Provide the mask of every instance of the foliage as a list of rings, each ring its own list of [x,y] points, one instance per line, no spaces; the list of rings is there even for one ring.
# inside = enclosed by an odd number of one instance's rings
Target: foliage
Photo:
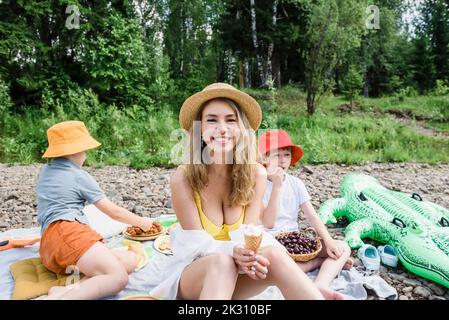
[[[354,65],[351,65],[349,69],[346,77],[343,84],[343,92],[345,96],[350,102],[350,103],[352,107],[353,103],[354,99],[358,97],[361,91],[363,84],[363,78]]]

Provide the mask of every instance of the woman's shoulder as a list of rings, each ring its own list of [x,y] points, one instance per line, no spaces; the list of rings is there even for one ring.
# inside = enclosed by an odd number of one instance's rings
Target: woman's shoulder
[[[172,184],[182,184],[188,181],[187,179],[187,175],[185,166],[181,165],[176,168],[176,169],[172,174],[170,178],[171,185]]]

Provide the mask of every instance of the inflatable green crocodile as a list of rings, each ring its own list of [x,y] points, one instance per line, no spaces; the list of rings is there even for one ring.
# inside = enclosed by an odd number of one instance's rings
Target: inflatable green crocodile
[[[328,200],[322,204],[319,210],[319,215],[325,224],[337,222],[336,218],[344,216],[351,222],[345,230],[345,239],[351,248],[360,248],[363,244],[362,238],[368,237],[383,243],[390,244],[397,249],[399,260],[410,271],[449,288],[449,210],[430,202],[425,201],[417,194],[408,194],[390,190],[382,186],[375,178],[363,174],[354,173],[346,175],[340,188],[342,198]]]

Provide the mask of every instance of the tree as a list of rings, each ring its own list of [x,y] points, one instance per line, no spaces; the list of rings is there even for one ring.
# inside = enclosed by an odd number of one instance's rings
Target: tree
[[[420,94],[422,94],[428,91],[434,87],[436,78],[436,73],[435,66],[433,62],[434,60],[431,47],[429,40],[425,34],[420,33],[412,40],[413,48],[411,56],[410,67],[415,84],[415,87],[417,87]]]
[[[445,80],[449,81],[449,3],[445,0],[425,0],[421,7],[422,19],[420,26],[430,41],[432,54],[433,54],[435,70],[437,79]]]
[[[332,88],[332,82],[335,68],[338,61],[338,56],[344,56],[346,52],[360,45],[360,38],[362,31],[362,18],[363,6],[357,1],[350,0],[342,1],[333,0],[329,1],[320,0],[308,3],[310,10],[310,19],[307,31],[307,37],[309,42],[304,57],[306,66],[305,75],[305,84],[307,95],[307,112],[312,115],[315,111],[317,98],[327,90]]]
[[[343,83],[343,92],[345,96],[350,102],[351,108],[354,107],[354,102],[355,98],[359,96],[360,93],[363,86],[363,78],[359,71],[357,69],[355,65],[350,65],[348,72]]]

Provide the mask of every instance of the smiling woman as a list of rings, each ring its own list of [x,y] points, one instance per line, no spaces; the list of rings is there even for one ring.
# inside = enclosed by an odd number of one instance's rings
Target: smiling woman
[[[162,269],[161,279],[167,279],[152,290],[151,295],[163,296],[169,299],[247,299],[260,293],[271,285],[277,285],[286,299],[324,299],[320,292],[287,254],[284,248],[268,234],[263,236],[261,248],[258,252],[244,248],[234,235],[243,234],[244,225],[259,223],[262,199],[266,184],[266,170],[256,162],[256,144],[254,131],[258,129],[261,119],[260,105],[251,97],[227,84],[217,83],[209,86],[185,101],[180,112],[180,126],[189,132],[191,140],[187,151],[189,155],[187,163],[179,167],[172,176],[170,183],[174,210],[181,226],[171,232],[174,256]]]

